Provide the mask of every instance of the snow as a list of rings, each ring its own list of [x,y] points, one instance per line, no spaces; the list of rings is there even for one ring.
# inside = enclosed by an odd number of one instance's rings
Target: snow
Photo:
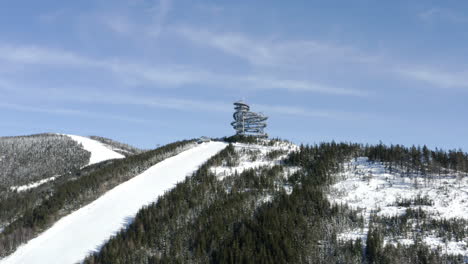
[[[239,153],[240,158],[239,163],[235,166],[230,167],[228,166],[223,166],[211,167],[210,169],[213,173],[217,175],[218,179],[221,180],[225,177],[234,175],[236,172],[241,174],[244,170],[263,167],[272,167],[275,165],[281,164],[284,159],[286,158],[289,153],[298,149],[298,146],[287,142],[278,142],[272,146],[267,146],[256,144],[234,143],[233,145],[237,153]],[[266,157],[268,153],[274,151],[279,151],[285,151],[285,154],[281,155],[273,160],[270,160]],[[298,168],[294,167],[290,167],[286,172],[287,176],[298,170]],[[253,155],[257,155],[257,159],[252,160]]]
[[[266,194],[259,198],[256,202],[256,206],[259,206],[265,203],[271,202],[273,200],[273,196],[270,194]]]
[[[78,143],[82,145],[85,150],[91,152],[91,157],[89,158],[89,162],[87,166],[107,160],[114,159],[121,159],[126,157],[121,154],[114,151],[114,149],[111,149],[102,143],[96,140],[85,137],[73,135],[63,135],[69,137]],[[24,185],[18,186],[14,186],[10,187],[10,190],[20,192],[35,188],[45,183],[55,180],[55,179],[61,175],[55,175],[55,176],[44,179]]]
[[[442,239],[434,236],[424,237],[423,242],[427,245],[432,249],[436,249],[438,248],[443,249],[443,252],[446,253],[455,255],[459,255],[468,256],[468,249],[467,247],[468,243],[464,241],[447,241],[447,243],[444,243]]]
[[[355,161],[345,164],[346,170],[337,176],[342,180],[332,186],[329,198],[336,203],[346,203],[353,208],[365,211],[367,213],[373,210],[378,212],[379,215],[384,215],[389,216],[403,214],[407,208],[397,206],[396,201],[403,199],[415,199],[418,195],[421,197],[427,197],[435,204],[432,206],[421,206],[421,208],[437,219],[446,218],[461,218],[468,219],[468,177],[460,179],[455,176],[444,176],[443,180],[438,180],[425,181],[423,177],[418,177],[416,174],[409,177],[402,177],[398,175],[387,173],[383,165],[379,163],[369,163],[366,158],[360,158]]]
[[[96,140],[85,137],[74,135],[65,135],[76,141],[77,143],[82,144],[83,148],[91,153],[90,161],[88,165],[90,165],[111,159],[116,159],[125,158],[125,156],[112,150],[102,143]]]
[[[13,191],[21,192],[24,191],[34,188],[35,188],[45,183],[55,180],[59,175],[57,175],[55,176],[40,180],[40,181],[33,182],[29,184],[20,186],[13,186],[9,188]]]
[[[1,264],[24,263],[46,263],[50,264],[57,263],[74,263],[82,261],[87,255],[99,248],[113,235],[131,222],[140,208],[154,201],[177,183],[183,180],[207,160],[224,148],[227,144],[220,142],[210,142],[198,145],[175,156],[158,163],[139,175],[109,191],[93,202],[62,218],[57,223],[34,239],[23,245],[10,256],[0,261]]]
[[[87,166],[107,160],[112,159],[118,159],[125,158],[125,156],[121,154],[114,151],[114,149],[111,149],[104,144],[98,141],[85,137],[74,135],[64,135],[71,138],[78,143],[82,145],[85,150],[91,152],[90,160]],[[61,175],[57,175],[21,186],[14,186],[10,187],[11,190],[20,192],[35,188],[45,183],[55,180],[55,179]]]
[[[112,150],[117,151],[123,152],[131,154],[133,153],[131,152],[130,151],[119,148],[112,148]]]
[[[365,239],[367,234],[370,215],[374,212],[381,216],[389,216],[402,215],[406,213],[406,207],[398,206],[397,202],[403,199],[413,199],[417,197],[426,197],[433,202],[433,205],[410,205],[414,209],[420,208],[426,212],[428,216],[434,219],[442,219],[459,218],[468,219],[468,177],[461,178],[456,172],[440,179],[435,175],[436,180],[427,181],[419,175],[400,176],[396,173],[388,173],[382,163],[370,163],[367,158],[363,157],[344,164],[345,171],[337,174],[338,182],[331,187],[328,197],[332,203],[345,204],[361,213],[366,221],[366,227],[357,229],[349,230],[338,235],[340,239],[346,240]],[[443,253],[468,255],[467,241],[452,241],[444,242],[440,237],[427,236],[422,241],[435,250],[438,247],[444,249]],[[403,237],[393,241],[384,241],[388,243],[413,244],[412,240]]]

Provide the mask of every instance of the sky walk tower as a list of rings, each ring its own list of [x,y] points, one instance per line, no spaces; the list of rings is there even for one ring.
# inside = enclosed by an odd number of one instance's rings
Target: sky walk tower
[[[269,118],[261,113],[250,112],[250,106],[243,101],[239,101],[234,103],[234,107],[235,111],[233,115],[234,120],[231,124],[236,131],[236,135],[253,136],[262,138],[266,138],[268,135],[264,131],[264,129],[267,125],[265,121]]]

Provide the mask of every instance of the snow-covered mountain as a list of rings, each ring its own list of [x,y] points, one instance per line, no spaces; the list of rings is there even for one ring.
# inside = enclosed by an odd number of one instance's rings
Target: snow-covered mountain
[[[90,253],[98,248],[115,233],[128,224],[140,208],[154,201],[161,195],[198,168],[202,163],[225,147],[226,143],[218,142],[204,143],[154,165],[142,173],[112,189],[93,202],[87,205],[63,218],[50,228],[34,239],[17,249],[15,253],[0,261],[0,263],[50,263],[75,263],[81,261]],[[93,151],[99,150],[100,147],[91,142],[75,136],[73,138],[81,141],[85,147]]]
[[[90,154],[88,159],[72,177],[56,182],[43,192],[43,198],[15,214],[9,212],[3,235],[0,228],[0,253],[7,256],[0,263],[168,263],[236,263],[244,261],[255,263],[466,263],[468,256],[468,154],[457,151],[431,151],[426,148],[378,145],[374,146],[334,142],[308,146],[298,146],[287,141],[232,137],[224,140],[198,144],[194,141],[181,141],[150,151],[142,152],[106,139],[65,135]],[[13,202],[23,200],[31,203],[28,192],[19,192],[12,196]],[[21,247],[2,251],[1,246],[17,240],[25,242]],[[10,208],[5,200],[0,200],[0,208]]]
[[[117,159],[124,158],[124,155],[120,154],[111,143],[107,144],[96,139],[80,136],[72,135],[50,134],[40,134],[28,136],[10,137],[0,137],[0,187],[6,187],[14,190],[21,191],[36,187],[44,183],[54,180],[63,174],[94,164],[111,159]],[[136,154],[138,150],[132,147],[133,153],[127,150],[127,155],[131,155]]]
[[[178,141],[156,149],[143,152],[124,144],[102,138],[96,140],[84,137],[71,135],[59,135],[50,134],[40,137],[37,141],[42,142],[46,137],[46,143],[52,144],[56,142],[65,142],[74,147],[73,151],[79,150],[88,154],[79,164],[79,168],[75,168],[71,171],[57,176],[47,177],[37,182],[33,182],[24,186],[13,186],[9,188],[0,188],[0,258],[12,253],[23,243],[27,242],[49,228],[60,219],[98,199],[105,194],[121,184],[126,182],[143,173],[154,165],[182,152],[190,149],[197,145],[193,140]],[[135,198],[141,196],[147,199],[148,194],[154,194],[154,188],[150,188],[134,192],[128,194],[137,204],[131,204],[130,210],[136,210],[146,201]],[[114,151],[116,147],[123,151],[127,156]],[[42,144],[33,148],[36,153],[38,148],[49,145]],[[120,208],[117,212],[124,213],[129,212]],[[53,158],[60,159],[59,155],[54,155]],[[166,182],[173,182],[169,177]],[[115,206],[115,202],[107,205]],[[44,154],[38,156],[43,159]],[[99,212],[106,213],[106,209]],[[198,156],[203,157],[203,152]],[[144,187],[149,187],[150,182]]]

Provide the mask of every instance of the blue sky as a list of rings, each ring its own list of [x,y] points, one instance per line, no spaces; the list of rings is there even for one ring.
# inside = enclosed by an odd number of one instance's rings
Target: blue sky
[[[467,97],[468,93],[468,1],[250,1],[246,0],[226,1],[143,0],[33,1],[18,0],[0,3],[0,135],[5,136],[49,132],[104,136],[145,148],[150,148],[177,140],[205,135],[217,137],[234,134],[230,124],[235,100],[244,99],[251,104],[251,109],[270,115],[267,131],[271,136],[285,138],[297,143],[310,143],[333,140],[365,143],[426,144],[431,147],[468,149]]]

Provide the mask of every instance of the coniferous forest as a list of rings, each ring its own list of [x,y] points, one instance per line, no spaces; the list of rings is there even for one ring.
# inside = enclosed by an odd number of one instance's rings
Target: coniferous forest
[[[51,184],[23,192],[3,191],[0,201],[0,223],[5,226],[0,234],[0,257],[10,254],[21,244],[31,239],[50,226],[62,217],[100,197],[104,193],[121,183],[128,180],[161,161],[193,146],[194,140],[185,140],[169,144],[153,150],[130,156],[124,159],[109,160],[80,169],[76,169],[62,176]]]
[[[404,214],[390,217],[374,214],[367,221],[360,213],[344,204],[331,203],[327,195],[338,180],[336,175],[345,170],[344,164],[359,157],[367,157],[369,161],[384,164],[385,170],[401,177],[421,176],[431,182],[457,171],[460,177],[468,177],[468,155],[461,151],[430,150],[426,147],[404,147],[400,145],[366,145],[334,142],[300,146],[290,152],[277,148],[262,155],[258,149],[250,148],[251,144],[268,148],[286,142],[278,139],[259,140],[255,138],[235,136],[221,139],[230,145],[211,158],[195,172],[162,196],[154,203],[141,209],[128,226],[113,237],[85,259],[85,263],[460,263],[466,261],[462,255],[445,254],[440,250],[433,250],[422,242],[422,237],[434,233],[449,240],[464,241],[468,235],[468,221],[461,219],[430,219],[419,206],[431,205],[434,201],[426,197],[397,200],[398,206],[407,208]],[[124,159],[106,161],[80,169],[75,168],[52,183],[23,192],[2,191],[0,199],[0,224],[4,227],[0,234],[0,256],[11,254],[19,245],[35,237],[62,217],[96,199],[106,191],[135,176],[157,163],[195,145],[193,140],[180,141],[150,151],[142,152],[125,145],[102,140],[132,154]],[[248,168],[220,179],[212,169],[216,167],[236,168],[245,157],[251,161],[263,160],[272,161],[272,166]],[[367,223],[369,228],[364,239],[341,240],[339,234],[348,229],[364,228]],[[385,243],[385,239],[402,235],[414,236],[414,243],[408,245]],[[233,144],[243,144],[244,148],[241,152]]]
[[[432,250],[422,243],[416,243],[408,246],[384,244],[384,236],[396,231],[404,225],[402,219],[393,219],[398,224],[392,225],[392,219],[375,217],[371,221],[366,240],[342,241],[336,235],[346,227],[364,226],[364,218],[345,205],[330,204],[326,196],[329,186],[336,181],[334,175],[341,170],[344,162],[355,157],[367,155],[371,160],[388,162],[387,166],[409,170],[418,170],[422,173],[427,170],[463,169],[468,159],[466,154],[456,154],[457,159],[451,159],[452,152],[434,151],[429,153],[429,159],[425,159],[423,147],[419,153],[417,163],[414,148],[387,147],[382,144],[375,146],[333,142],[301,147],[290,154],[281,164],[266,168],[249,169],[237,174],[219,180],[209,168],[222,165],[235,166],[239,159],[239,154],[231,144],[224,150],[209,160],[196,172],[163,196],[155,203],[140,210],[133,222],[104,245],[100,251],[88,257],[84,263],[304,263],[463,263],[463,256],[448,255]],[[423,221],[423,215],[410,211],[405,215],[407,224],[413,217],[428,225],[432,224],[442,232],[449,232],[463,239],[468,231],[466,222],[446,221]],[[250,144],[255,140],[251,138],[228,138],[230,142],[239,141]],[[288,177],[284,177],[285,170],[292,167],[302,168]],[[287,192],[283,186],[292,186],[292,192]],[[423,198],[412,203],[424,202]]]
[[[66,136],[55,134],[40,134],[36,135],[15,137],[0,137],[0,186],[8,187],[14,185],[20,185],[45,178],[66,173],[72,170],[78,169],[86,165],[90,157],[90,153],[81,148],[78,143]]]

